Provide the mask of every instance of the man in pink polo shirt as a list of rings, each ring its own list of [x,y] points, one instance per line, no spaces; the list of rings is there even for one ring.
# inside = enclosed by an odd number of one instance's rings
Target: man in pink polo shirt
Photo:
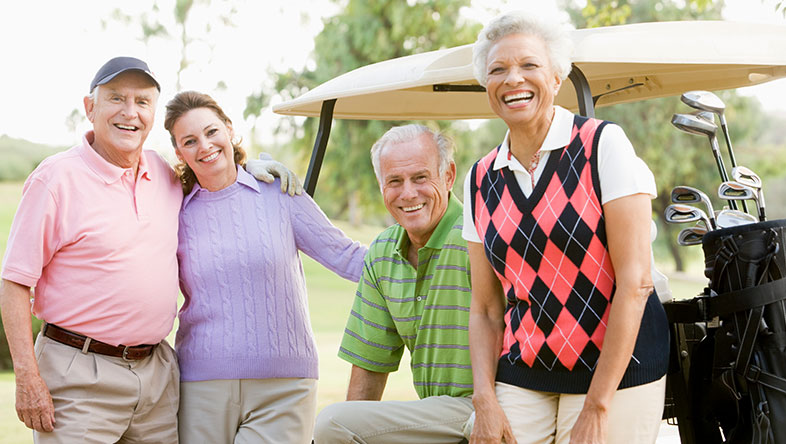
[[[0,282],[0,309],[13,360],[16,379],[16,408],[20,420],[33,429],[36,443],[135,442],[176,443],[179,394],[179,373],[173,349],[163,340],[171,331],[176,314],[178,289],[177,248],[178,214],[183,194],[170,166],[156,153],[142,148],[152,127],[160,86],[144,61],[129,57],[116,57],[101,67],[92,82],[83,106],[94,130],[86,132],[81,144],[46,159],[27,179],[9,237]],[[31,335],[30,309],[31,287],[36,288],[31,311],[46,323],[34,346]]]

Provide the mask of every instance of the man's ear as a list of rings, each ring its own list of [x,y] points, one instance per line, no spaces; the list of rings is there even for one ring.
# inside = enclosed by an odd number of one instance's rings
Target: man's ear
[[[445,179],[448,190],[452,189],[454,183],[456,178],[456,167],[455,162],[451,162],[445,173]]]
[[[95,104],[93,99],[89,96],[85,96],[83,99],[83,102],[85,110],[85,114],[88,119],[92,124],[94,120],[94,112]]]

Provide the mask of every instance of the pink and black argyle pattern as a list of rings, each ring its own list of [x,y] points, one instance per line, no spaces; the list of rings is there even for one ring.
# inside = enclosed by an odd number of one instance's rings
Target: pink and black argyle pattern
[[[506,167],[494,171],[493,166],[499,147],[480,160],[472,169],[471,188],[473,217],[487,256],[501,282],[508,301],[505,316],[506,325],[501,358],[513,364],[548,370],[571,371],[578,366],[593,371],[601,351],[615,285],[614,274],[607,247],[597,165],[597,149],[600,132],[607,122],[575,116],[570,145],[551,152],[544,170],[530,197],[524,196],[512,172]]]

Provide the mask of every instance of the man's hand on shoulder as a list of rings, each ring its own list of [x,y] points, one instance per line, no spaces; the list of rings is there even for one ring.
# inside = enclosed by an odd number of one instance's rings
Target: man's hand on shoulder
[[[245,166],[246,171],[259,180],[268,183],[272,183],[277,176],[281,181],[281,191],[289,194],[290,196],[302,194],[303,188],[301,183],[298,177],[282,163],[275,160],[267,153],[261,153],[258,160],[253,159],[249,159]]]

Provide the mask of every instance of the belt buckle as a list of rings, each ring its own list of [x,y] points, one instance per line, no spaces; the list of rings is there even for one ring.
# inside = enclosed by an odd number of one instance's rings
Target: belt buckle
[[[128,353],[130,346],[125,346],[122,355],[122,359],[125,361],[129,362],[133,362],[133,360],[128,358]]]

